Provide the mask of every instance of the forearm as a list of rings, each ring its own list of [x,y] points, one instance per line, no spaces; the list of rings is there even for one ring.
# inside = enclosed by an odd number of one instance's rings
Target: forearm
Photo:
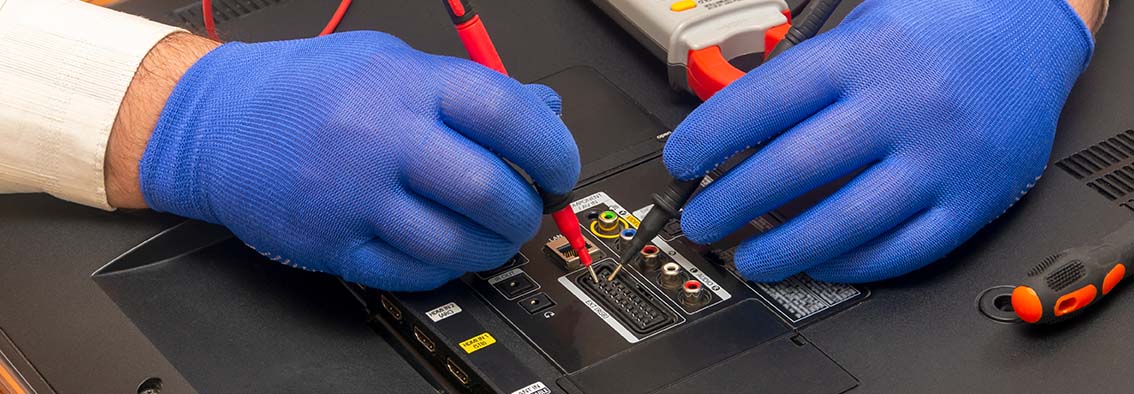
[[[124,98],[112,128],[105,155],[105,181],[108,201],[114,208],[147,208],[140,190],[138,165],[150,136],[167,99],[182,74],[200,58],[219,44],[211,40],[185,33],[179,33],[167,37],[157,44],[145,57],[133,78]]]
[[[1077,12],[1091,31],[1095,33],[1104,21],[1108,6],[1108,0],[1068,0],[1071,5]]]
[[[105,172],[107,142],[125,95],[142,61],[155,44],[180,29],[74,0],[0,0],[0,87],[0,141],[0,193],[27,192],[44,192],[69,201],[104,209],[112,209],[106,197]]]

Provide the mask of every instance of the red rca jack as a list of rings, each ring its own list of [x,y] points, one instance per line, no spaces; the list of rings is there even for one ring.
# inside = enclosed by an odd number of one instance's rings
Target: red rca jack
[[[704,291],[702,283],[697,280],[686,280],[682,286],[682,291],[679,298],[681,303],[687,306],[694,307],[699,307],[707,303],[709,299],[708,294]]]
[[[639,268],[642,272],[656,270],[659,266],[661,261],[660,257],[660,251],[658,247],[654,245],[645,245],[640,251]]]

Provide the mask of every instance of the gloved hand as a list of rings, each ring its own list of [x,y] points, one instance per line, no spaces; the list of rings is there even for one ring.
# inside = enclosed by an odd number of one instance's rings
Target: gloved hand
[[[227,226],[244,242],[272,259],[291,266],[338,275],[346,280],[389,290],[420,290],[434,288],[464,272],[490,269],[508,260],[537,231],[543,206],[534,189],[502,157],[518,166],[550,193],[567,193],[576,183],[581,165],[573,139],[552,108],[558,109],[558,96],[546,86],[524,85],[470,61],[418,52],[392,36],[374,32],[352,32],[311,39],[253,44],[227,43],[204,56],[182,77],[169,98],[140,163],[140,180],[145,201],[154,209]]]
[[[1033,186],[1047,164],[1059,113],[1077,76],[1085,69],[1094,47],[1090,32],[1064,0],[866,0],[838,27],[788,51],[717,93],[690,115],[673,133],[663,153],[669,172],[681,179],[698,178],[733,154],[765,142],[761,150],[695,196],[684,209],[681,226],[691,240],[703,243],[718,240],[746,223],[808,191],[860,169],[866,169],[836,193],[780,227],[744,242],[737,251],[736,263],[740,273],[755,281],[775,281],[803,271],[818,280],[840,282],[874,281],[906,273],[938,259],[971,237],[978,229],[1001,214]]]

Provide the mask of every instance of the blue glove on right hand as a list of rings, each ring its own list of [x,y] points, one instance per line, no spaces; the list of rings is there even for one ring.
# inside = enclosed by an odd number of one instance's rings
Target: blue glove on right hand
[[[682,179],[698,178],[733,154],[767,141],[767,146],[695,196],[685,208],[681,223],[688,238],[701,243],[713,242],[799,195],[862,168],[866,170],[835,194],[784,225],[743,243],[736,253],[736,268],[751,280],[776,281],[802,271],[821,281],[860,282],[888,278],[919,268],[954,249],[1019,199],[1041,175],[1047,162],[1059,113],[1073,84],[1088,63],[1093,45],[1091,34],[1065,0],[866,0],[837,28],[793,48],[717,93],[687,118],[670,136],[663,158],[672,175]]]
[[[224,225],[261,253],[287,265],[335,274],[346,280],[389,290],[421,290],[434,288],[464,272],[490,269],[509,259],[536,231],[542,217],[542,203],[533,188],[499,155],[521,168],[549,193],[568,193],[575,185],[581,166],[571,135],[556,115],[558,96],[545,86],[524,86],[494,71],[465,60],[422,53],[391,36],[373,32],[352,32],[311,39],[254,44],[228,43],[205,55],[183,76],[169,98],[140,163],[141,190],[151,208]]]

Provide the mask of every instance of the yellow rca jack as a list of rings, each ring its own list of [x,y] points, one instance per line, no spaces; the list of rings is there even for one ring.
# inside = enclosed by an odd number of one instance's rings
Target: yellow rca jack
[[[630,228],[629,223],[624,219],[620,217],[614,212],[609,210],[600,213],[598,217],[590,223],[589,230],[596,236],[605,239],[616,239],[620,238],[620,232],[624,229]]]

